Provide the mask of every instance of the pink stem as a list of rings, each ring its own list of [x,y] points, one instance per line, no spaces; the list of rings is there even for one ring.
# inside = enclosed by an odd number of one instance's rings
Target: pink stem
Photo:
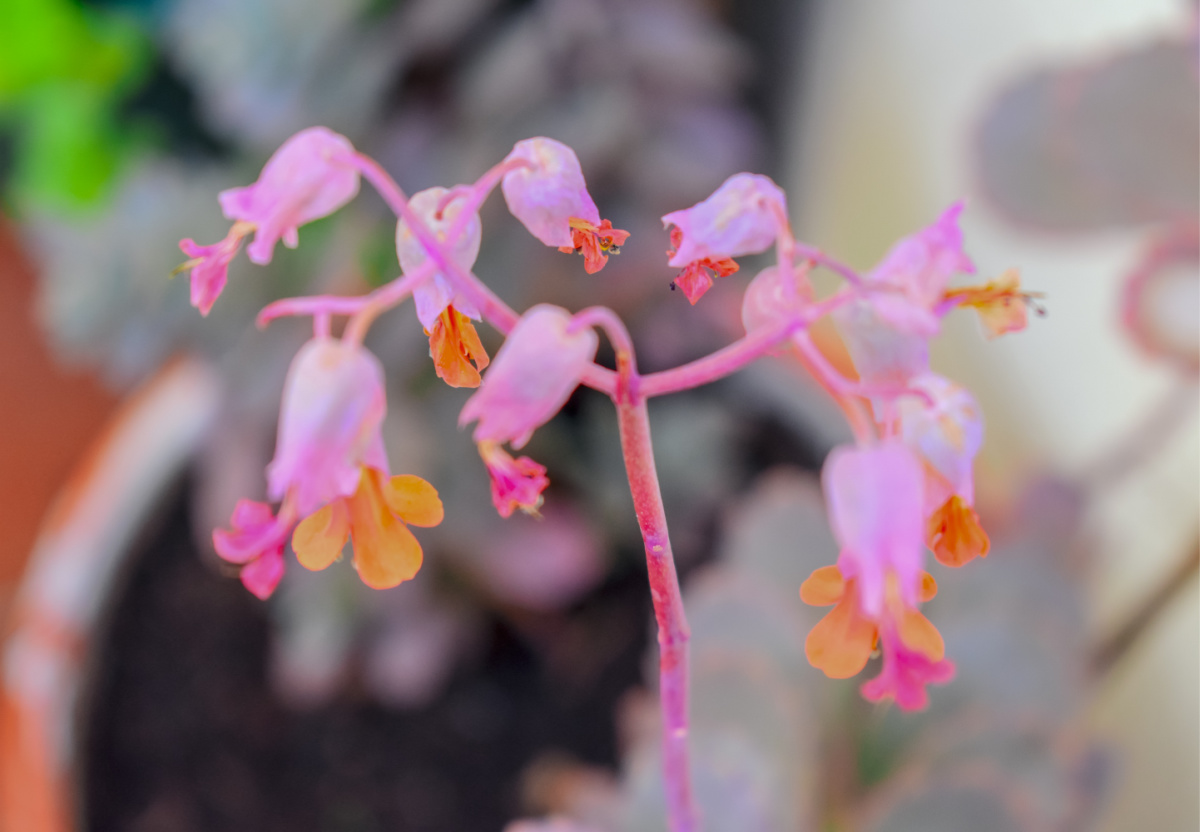
[[[429,259],[436,263],[439,271],[448,277],[457,289],[463,293],[480,311],[484,318],[504,334],[508,334],[520,317],[475,276],[460,268],[420,218],[412,210],[402,189],[378,163],[368,157],[355,153],[346,160],[369,180],[396,215],[404,220],[414,235],[425,249]],[[463,211],[457,219],[451,231],[468,221],[473,211]]]
[[[860,288],[863,284],[862,278],[854,269],[827,255],[819,249],[796,241],[793,245],[793,251],[802,258],[825,267],[841,276],[854,286]]]
[[[647,398],[682,391],[710,383],[733,373],[772,350],[785,340],[802,325],[802,320],[796,319],[772,326],[757,329],[730,345],[705,357],[672,369],[650,374],[642,377],[638,386],[641,395]]]
[[[848,379],[835,369],[816,346],[807,332],[796,332],[791,340],[806,360],[805,364],[823,387],[843,396],[854,396],[892,400],[904,396],[913,396],[919,398],[929,406],[936,406],[932,396],[925,391],[899,384],[894,385],[872,384]]]
[[[305,297],[285,298],[272,303],[262,309],[255,320],[258,328],[264,328],[274,320],[281,317],[309,315],[348,315],[358,313],[369,301],[369,296],[348,297],[342,296],[311,296]]]
[[[652,449],[647,407],[644,397],[634,401],[618,401],[617,406],[622,448],[638,523],[645,545],[649,579],[660,647],[659,682],[662,723],[662,766],[670,832],[694,832],[698,827],[697,813],[693,800],[688,749],[688,642],[690,637],[673,557]]]

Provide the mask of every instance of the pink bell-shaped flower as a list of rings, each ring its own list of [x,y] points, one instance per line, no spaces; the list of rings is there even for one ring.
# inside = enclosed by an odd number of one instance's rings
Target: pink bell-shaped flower
[[[470,271],[478,257],[482,234],[477,212],[466,222],[461,233],[456,240],[448,241],[447,236],[453,225],[459,221],[464,205],[463,198],[451,199],[439,213],[438,209],[449,190],[442,187],[432,187],[410,197],[409,206],[441,243],[449,245],[453,262],[464,271]],[[413,298],[419,320],[425,329],[432,331],[439,317],[451,304],[461,313],[474,320],[480,320],[480,313],[470,301],[454,289],[451,280],[440,271],[413,290]],[[396,231],[396,249],[402,272],[412,274],[428,260],[427,252],[404,220],[400,218]]]
[[[315,338],[302,347],[293,361],[285,383],[275,457],[268,467],[268,488],[271,499],[280,500],[291,491],[296,513],[303,518],[335,498],[352,495],[358,487],[363,466],[387,473],[388,464],[379,429],[386,411],[383,370],[378,360],[363,348],[330,338]]]
[[[910,386],[928,398],[904,397],[897,404],[901,437],[925,465],[925,491],[926,543],[941,563],[948,566],[962,566],[977,557],[986,557],[991,543],[974,509],[973,461],[982,444],[984,427],[980,406],[966,389],[936,374],[928,373],[913,380]]]
[[[541,303],[527,311],[518,322],[499,351],[479,390],[466,403],[459,417],[460,426],[478,420],[473,436],[476,441],[510,442],[514,448],[520,448],[528,441],[534,430],[555,415],[578,385],[583,373],[594,357],[598,346],[598,336],[589,326],[572,331],[572,317],[565,309]]]
[[[573,150],[561,142],[545,137],[535,137],[518,142],[505,160],[521,159],[528,163],[528,167],[517,168],[506,173],[502,181],[502,191],[510,211],[533,235],[548,246],[574,247],[571,218],[578,219],[598,227],[601,221],[598,209],[588,192],[579,161]]]
[[[694,262],[708,260],[713,262],[764,251],[774,244],[787,219],[786,198],[782,190],[765,175],[739,173],[729,178],[705,200],[689,208],[670,213],[662,217],[664,227],[675,226],[682,234],[667,265],[674,267],[685,267]]]
[[[841,548],[838,565],[844,577],[856,579],[860,591],[862,608],[868,617],[878,618],[883,611],[887,582],[892,575],[897,582],[901,600],[909,607],[917,607],[924,555],[923,532],[924,485],[921,465],[905,445],[897,441],[888,441],[873,447],[840,447],[831,452],[823,469],[822,480],[833,532]]]
[[[298,246],[298,226],[331,214],[351,200],[359,190],[359,172],[337,158],[355,153],[348,139],[324,127],[313,127],[301,131],[284,142],[268,161],[255,184],[223,191],[218,197],[226,218],[252,223],[256,226],[255,237],[246,250],[250,260],[259,265],[270,264],[276,242],[281,239],[290,249]]]

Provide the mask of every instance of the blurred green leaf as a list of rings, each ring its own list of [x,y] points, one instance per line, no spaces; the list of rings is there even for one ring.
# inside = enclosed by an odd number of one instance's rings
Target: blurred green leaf
[[[14,130],[16,147],[11,184],[20,202],[58,209],[78,208],[92,204],[104,197],[137,138],[120,124],[116,111],[123,96],[143,82],[149,67],[151,43],[134,20],[117,14],[97,12],[66,0],[6,0],[0,7],[0,113]]]

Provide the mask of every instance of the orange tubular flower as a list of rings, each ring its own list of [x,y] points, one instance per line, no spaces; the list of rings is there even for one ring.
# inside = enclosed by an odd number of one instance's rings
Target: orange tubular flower
[[[430,342],[430,354],[433,359],[438,377],[443,379],[451,387],[477,388],[481,382],[480,372],[488,366],[489,358],[470,319],[458,311],[453,305],[449,305],[437,318],[431,331],[426,329]]]
[[[354,564],[363,582],[375,589],[390,588],[414,577],[422,564],[423,556],[421,546],[406,526],[433,527],[443,520],[443,507],[434,487],[421,478],[411,475],[401,475],[388,478],[380,471],[364,467],[358,488],[353,495],[336,499],[298,523],[292,538],[292,546],[301,564],[312,571],[324,570],[339,557],[348,539],[353,538]]]

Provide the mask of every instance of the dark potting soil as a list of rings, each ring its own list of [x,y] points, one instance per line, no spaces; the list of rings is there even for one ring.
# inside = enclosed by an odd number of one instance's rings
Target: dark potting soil
[[[386,709],[352,686],[329,705],[303,713],[282,705],[267,683],[268,622],[264,606],[233,578],[216,574],[193,545],[185,488],[135,559],[101,639],[93,685],[84,708],[83,816],[89,832],[440,832],[490,832],[523,813],[519,792],[522,769],[541,754],[557,750],[585,762],[616,767],[614,717],[618,698],[640,680],[650,610],[644,576],[635,572],[612,580],[561,618],[577,633],[572,643],[587,644],[588,627],[612,644],[613,621],[624,622],[622,640],[604,667],[592,669],[583,685],[564,677],[561,660],[552,668],[546,653],[530,646],[498,617],[492,617],[484,657],[461,669],[430,706],[416,711]]]

